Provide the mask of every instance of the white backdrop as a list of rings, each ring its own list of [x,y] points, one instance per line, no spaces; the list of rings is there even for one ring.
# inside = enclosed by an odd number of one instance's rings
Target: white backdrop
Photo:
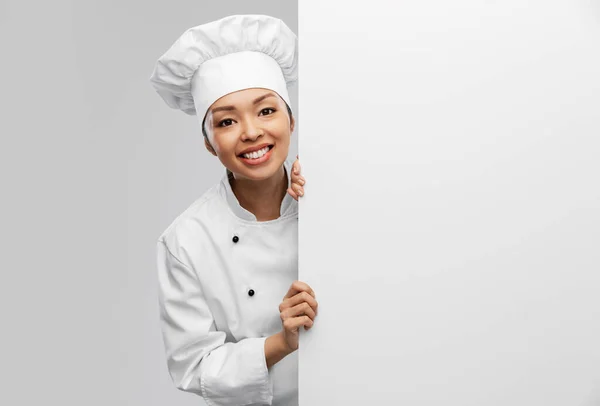
[[[299,1],[300,78],[299,101],[301,112],[299,151],[307,183],[301,204],[299,278],[314,287],[320,308],[314,329],[300,336],[300,406],[338,405],[583,406],[600,405],[600,13],[599,1],[444,1],[440,0],[351,2],[339,0]]]

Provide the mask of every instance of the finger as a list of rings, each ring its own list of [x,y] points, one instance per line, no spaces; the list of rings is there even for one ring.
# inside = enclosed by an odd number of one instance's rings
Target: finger
[[[301,171],[301,167],[299,161],[300,160],[296,160],[293,164],[293,173],[299,175]]]
[[[287,192],[296,200],[298,200],[298,197],[295,191],[294,191],[291,187],[287,189]]]
[[[290,298],[285,299],[280,305],[279,311],[283,313],[287,309],[292,308],[298,305],[303,303],[307,303],[317,314],[318,312],[318,303],[316,299],[307,292],[303,291],[295,295]]]
[[[314,323],[314,320],[313,320],[309,318],[309,319],[305,321],[304,326],[305,330],[308,330],[313,327]],[[306,317],[305,315],[304,317]]]
[[[296,331],[299,327],[304,325],[306,329],[312,327],[315,322],[307,316],[301,316],[299,317],[295,317],[286,319],[283,323],[284,328],[288,331]]]
[[[303,187],[299,185],[294,185],[296,184],[292,185],[293,190],[295,191],[296,195],[301,196],[305,195],[304,194]]]
[[[311,295],[312,296],[316,298],[316,296],[314,292],[311,287],[307,284],[303,282],[296,280],[291,285],[284,299],[289,298],[301,292],[305,291]]]
[[[316,299],[307,292],[303,291],[289,298],[284,298],[284,299],[279,306],[280,313],[284,313],[288,309],[292,308],[298,305],[303,303],[307,303],[315,312],[315,314],[318,314],[318,303]]]
[[[313,320],[315,319],[316,313],[312,307],[306,302],[303,302],[295,306],[284,310],[280,315],[283,322],[288,318],[293,317],[298,317],[304,315],[309,316]]]
[[[306,179],[301,175],[293,174],[292,172],[291,178],[291,182],[294,183],[299,184],[303,186],[306,182]]]

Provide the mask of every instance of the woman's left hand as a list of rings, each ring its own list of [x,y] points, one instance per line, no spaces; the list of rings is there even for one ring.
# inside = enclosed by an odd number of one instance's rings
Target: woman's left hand
[[[287,191],[293,198],[297,200],[304,195],[304,190],[303,186],[305,185],[305,179],[300,174],[301,169],[298,157],[292,166],[291,185],[287,190]]]

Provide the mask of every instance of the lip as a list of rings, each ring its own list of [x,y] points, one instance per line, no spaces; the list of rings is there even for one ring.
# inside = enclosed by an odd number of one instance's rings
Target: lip
[[[273,144],[268,143],[264,143],[257,146],[251,147],[244,150],[237,155],[240,156],[246,153],[257,151],[264,148],[265,147],[272,145]]]
[[[262,164],[265,162],[267,162],[270,158],[274,149],[274,145],[272,148],[271,147],[267,153],[266,153],[261,157],[257,159],[251,159],[245,158],[242,156],[238,158],[247,165],[254,166]]]

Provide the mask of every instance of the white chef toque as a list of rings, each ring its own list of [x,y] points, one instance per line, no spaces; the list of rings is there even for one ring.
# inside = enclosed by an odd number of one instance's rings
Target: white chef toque
[[[291,102],[286,88],[297,81],[297,61],[298,57],[297,37],[282,20],[266,15],[233,15],[222,19],[187,29],[157,62],[150,80],[157,92],[170,107],[179,109],[190,115],[196,115],[201,125],[210,106],[221,97],[233,92],[250,88],[264,88],[274,91],[282,97],[291,109]]]

